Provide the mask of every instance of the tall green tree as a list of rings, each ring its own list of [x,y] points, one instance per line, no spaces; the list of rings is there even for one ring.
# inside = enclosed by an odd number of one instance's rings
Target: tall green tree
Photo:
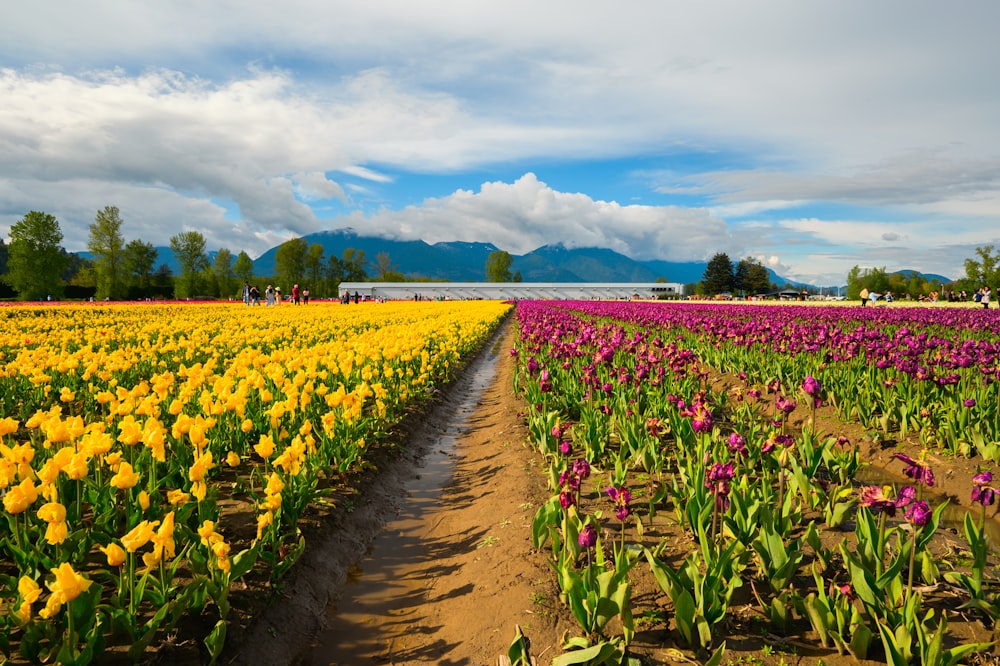
[[[201,273],[207,269],[209,265],[206,253],[206,242],[202,234],[196,231],[178,233],[170,239],[170,247],[178,262],[181,270],[181,275],[175,281],[175,297],[180,298],[188,298],[199,294]]]
[[[323,283],[324,274],[325,252],[323,246],[317,243],[313,243],[309,245],[305,263],[306,277],[312,296],[326,296],[326,291]]]
[[[11,241],[8,252],[7,273],[6,281],[18,294],[21,299],[32,300],[61,296],[63,286],[61,274],[68,265],[68,257],[61,245],[63,238],[59,223],[54,216],[40,211],[31,211],[13,225],[10,230]]]
[[[328,259],[325,273],[326,289],[326,293],[332,295],[336,295],[338,291],[340,283],[345,280],[347,273],[347,265],[341,258],[335,255],[331,255]]]
[[[704,293],[708,295],[717,295],[726,292],[731,292],[734,287],[734,268],[732,262],[726,253],[718,253],[711,258],[703,275],[703,285]]]
[[[308,248],[308,242],[302,237],[288,240],[279,246],[275,255],[275,278],[277,285],[282,287],[283,294],[290,294],[292,285],[304,281]]]
[[[8,248],[3,239],[4,238],[0,238],[0,277],[7,273]]]
[[[138,239],[134,239],[125,245],[123,257],[123,266],[127,285],[134,294],[130,293],[130,296],[146,295],[150,287],[154,270],[158,256],[158,252],[152,244]]]
[[[218,289],[218,296],[225,298],[235,296],[236,292],[235,281],[236,277],[233,268],[233,256],[230,250],[226,248],[220,248],[215,256],[213,267],[214,278]]]
[[[126,295],[126,284],[123,267],[125,242],[121,230],[123,224],[118,207],[107,206],[96,214],[95,222],[90,225],[89,230],[88,249],[94,257],[94,266],[97,277],[97,288],[96,297],[101,300],[107,299],[120,300]]]
[[[241,282],[247,282],[252,283],[254,278],[253,265],[253,261],[246,252],[241,250],[236,258],[233,266],[233,270],[237,278]]]
[[[734,287],[744,295],[749,296],[763,294],[771,291],[770,275],[765,267],[757,260],[748,257],[743,259],[737,264],[734,274]]]
[[[485,269],[487,282],[510,282],[514,279],[511,272],[512,260],[511,256],[507,251],[497,250],[489,254],[486,261]]]
[[[344,281],[353,282],[361,282],[367,279],[367,272],[365,267],[367,262],[364,250],[358,250],[354,248],[346,248],[343,253],[342,259],[345,267],[345,272],[343,278]]]
[[[993,289],[997,289],[1000,284],[1000,251],[996,251],[992,243],[981,247],[977,247],[975,251],[978,258],[970,258],[965,260],[966,278],[977,287],[988,285]]]

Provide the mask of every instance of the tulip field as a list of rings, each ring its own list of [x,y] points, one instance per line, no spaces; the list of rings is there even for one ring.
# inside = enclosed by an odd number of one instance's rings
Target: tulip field
[[[867,659],[890,664],[987,663],[1000,613],[995,546],[985,535],[995,509],[993,469],[1000,460],[1000,371],[999,312],[968,308],[876,308],[785,305],[549,301],[519,303],[516,390],[526,401],[531,444],[545,458],[550,498],[536,512],[531,528],[534,545],[546,552],[563,604],[579,626],[552,664],[639,664],[631,649],[640,630],[655,623],[663,639],[705,664],[726,664],[727,614],[738,598],[760,633],[776,642],[812,646],[827,659]],[[913,447],[890,458],[901,483],[870,486],[856,480],[865,463],[859,446],[829,426],[831,422],[851,423],[874,442],[910,442]],[[970,462],[966,478],[948,480],[962,488],[967,511],[951,533],[957,547],[942,540],[942,515],[948,500],[938,501],[934,459]],[[528,644],[519,634],[509,649],[512,662],[523,658]],[[643,579],[659,589],[638,603],[633,592]],[[816,411],[834,414],[820,425]],[[724,389],[712,379],[730,377]]]
[[[305,548],[299,520],[309,508],[323,502],[349,472],[365,468],[371,450],[394,445],[388,434],[406,413],[429,398],[500,323],[512,306],[496,302],[435,303],[424,302],[350,306],[322,303],[301,307],[250,308],[233,304],[11,306],[0,309],[0,481],[4,529],[0,541],[0,664],[10,659],[35,663],[89,664],[113,646],[137,661],[187,616],[214,616],[214,626],[203,639],[206,659],[214,661],[224,647],[232,586],[249,573],[277,583]]]

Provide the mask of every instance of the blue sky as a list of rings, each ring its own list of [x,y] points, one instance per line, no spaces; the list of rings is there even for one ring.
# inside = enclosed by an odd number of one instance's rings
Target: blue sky
[[[123,3],[112,0],[37,0],[3,9],[0,19],[0,237],[29,210],[42,210],[58,217],[68,250],[83,250],[96,212],[109,204],[121,209],[124,235],[165,246],[178,231],[197,230],[216,248],[258,254],[290,237],[351,226],[361,233],[401,239],[482,241],[520,255],[547,243],[610,248],[638,259],[704,261],[717,252],[757,258],[787,278],[818,284],[841,284],[851,266],[914,269],[958,277],[977,246],[1000,243],[1000,42],[995,37],[1000,8],[995,2],[855,1],[670,2],[665,0],[508,2],[323,2],[310,0]]]

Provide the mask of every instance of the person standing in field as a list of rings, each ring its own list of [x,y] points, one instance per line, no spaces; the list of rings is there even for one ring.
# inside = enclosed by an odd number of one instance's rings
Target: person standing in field
[[[867,288],[863,288],[860,293],[861,305],[865,306],[867,301],[869,297],[869,291]]]
[[[251,305],[256,306],[260,306],[260,291],[258,285],[254,284],[256,285],[251,286],[249,292],[249,296],[251,301]]]
[[[990,287],[987,285],[981,289],[981,296],[980,301],[982,304],[984,309],[988,309],[991,296],[991,292]]]
[[[248,282],[249,281],[245,281],[242,290],[242,297],[243,301],[246,306],[251,306],[251,288]]]
[[[299,286],[296,282],[293,286],[291,293],[291,302],[295,305],[300,305],[300,297]]]
[[[267,306],[271,306],[275,304],[275,293],[273,288],[270,284],[266,286],[265,295],[265,303]]]
[[[310,294],[308,288],[303,288],[302,294],[303,302],[304,305],[309,303],[309,298]]]

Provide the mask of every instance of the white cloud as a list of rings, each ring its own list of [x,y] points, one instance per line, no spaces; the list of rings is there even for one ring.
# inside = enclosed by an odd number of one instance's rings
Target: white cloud
[[[596,201],[585,195],[557,192],[529,172],[512,183],[484,182],[479,192],[458,191],[446,197],[426,200],[419,206],[411,206],[399,211],[383,211],[372,215],[361,225],[353,224],[368,233],[400,239],[422,239],[432,243],[453,240],[490,242],[515,254],[524,254],[542,245],[560,243],[570,247],[605,247],[640,260],[656,258],[679,261],[708,258],[715,252],[737,247],[724,221],[698,209],[631,205],[623,206],[614,202]]]

